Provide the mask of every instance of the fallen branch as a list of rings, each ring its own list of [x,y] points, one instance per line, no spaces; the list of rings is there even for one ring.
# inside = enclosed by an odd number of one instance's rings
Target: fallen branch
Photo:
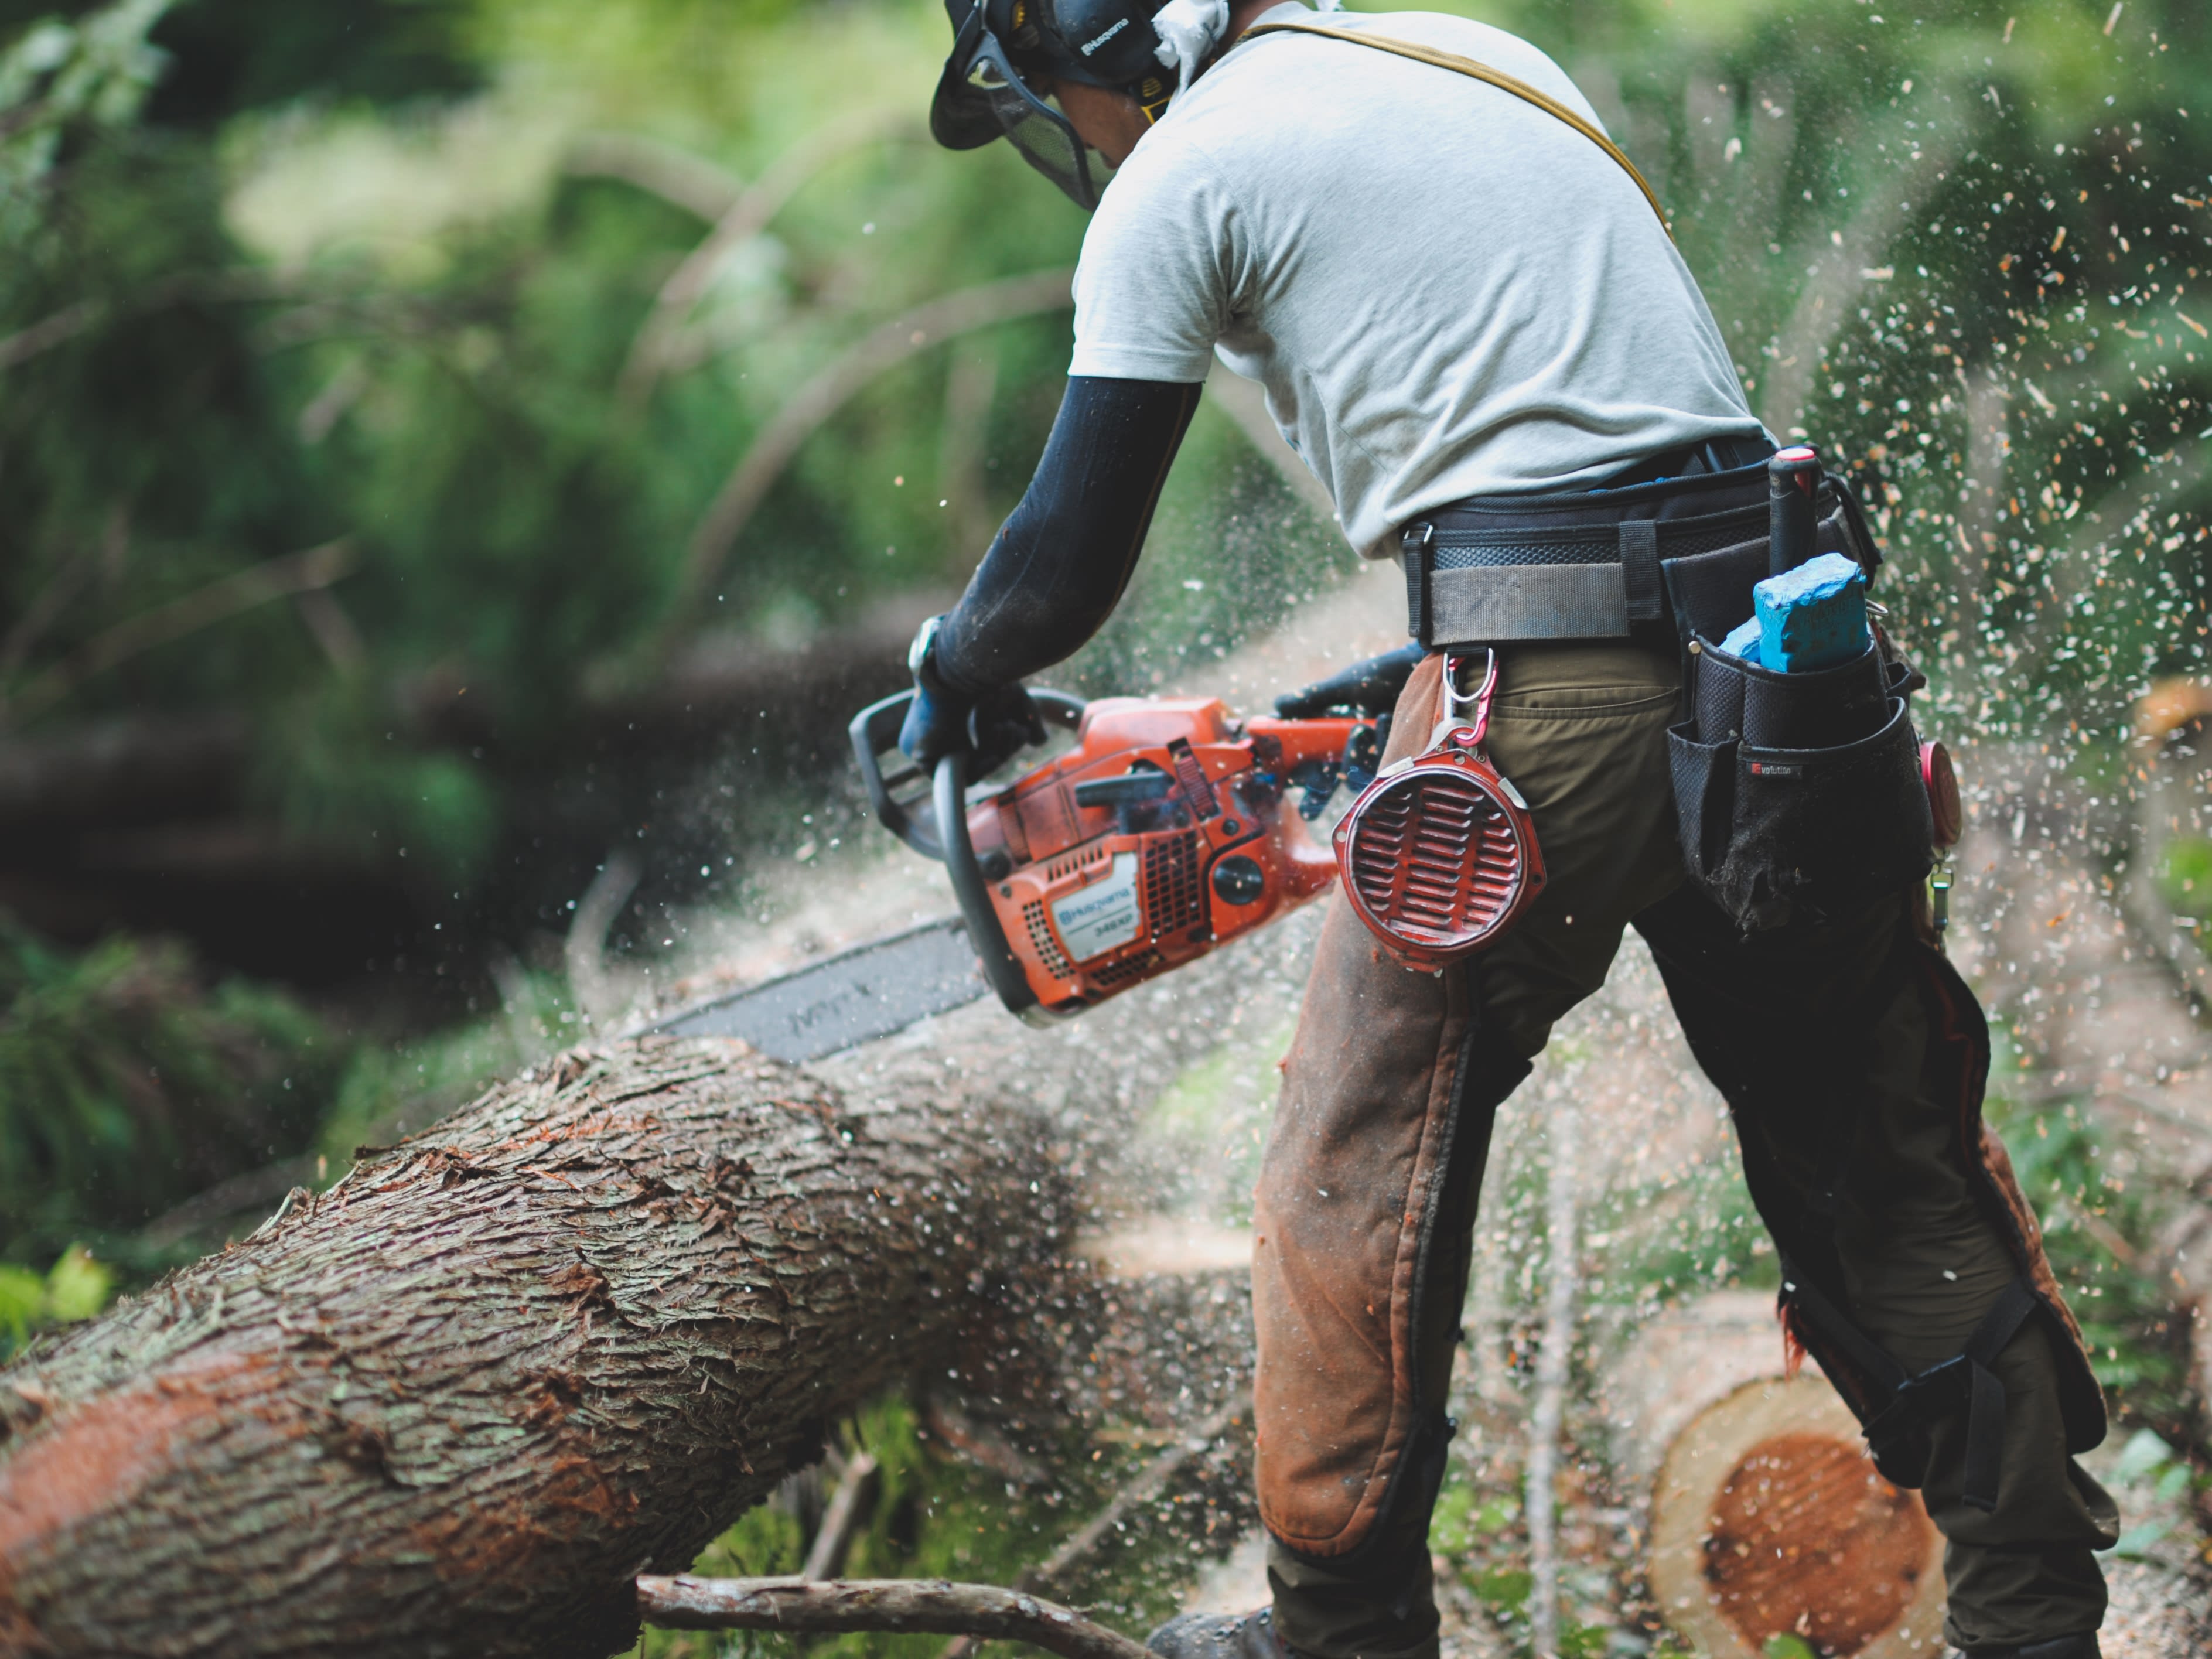
[[[89,298],[76,301],[16,332],[0,338],[0,372],[37,356],[92,329],[106,318],[109,310],[106,301]]]
[[[228,270],[179,272],[154,281],[136,293],[116,300],[96,296],[78,300],[12,334],[0,337],[0,374],[11,369],[94,329],[113,318],[139,316],[175,306],[196,303],[252,303],[283,298],[301,290],[300,280],[264,269],[243,267]]]
[[[939,1580],[868,1580],[817,1583],[791,1577],[720,1580],[683,1577],[641,1577],[636,1582],[639,1617],[646,1623],[687,1629],[740,1629],[822,1633],[852,1632],[956,1634],[1027,1642],[1068,1659],[1150,1659],[1144,1646],[1060,1605],[1017,1590]]]
[[[234,809],[245,787],[251,726],[243,715],[228,712],[155,714],[72,723],[39,737],[0,739],[0,831],[18,838],[28,831],[51,836],[83,829],[159,823],[165,818],[206,819]]]
[[[564,964],[571,991],[587,1019],[598,1022],[615,1013],[616,989],[610,984],[603,957],[605,937],[641,878],[642,869],[635,857],[619,849],[611,851],[579,900],[563,946]]]
[[[1580,1230],[1576,1152],[1581,1128],[1571,1094],[1554,1103],[1549,1127],[1550,1162],[1547,1182],[1547,1288],[1544,1324],[1537,1363],[1525,1483],[1532,1587],[1528,1603],[1531,1651],[1541,1656],[1557,1652],[1559,1604],[1559,1571],[1556,1483],[1564,1407],[1570,1378],[1570,1361],[1578,1322]]]

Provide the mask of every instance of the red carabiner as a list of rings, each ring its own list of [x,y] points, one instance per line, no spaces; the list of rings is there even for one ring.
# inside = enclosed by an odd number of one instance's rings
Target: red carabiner
[[[1492,701],[1500,673],[1498,652],[1486,648],[1486,671],[1481,683],[1472,695],[1457,690],[1459,671],[1464,659],[1455,654],[1445,654],[1441,685],[1442,711],[1437,731],[1432,735],[1430,746],[1433,748],[1448,738],[1463,748],[1479,749],[1486,735]],[[1473,711],[1472,723],[1459,715],[1457,711],[1471,705]]]

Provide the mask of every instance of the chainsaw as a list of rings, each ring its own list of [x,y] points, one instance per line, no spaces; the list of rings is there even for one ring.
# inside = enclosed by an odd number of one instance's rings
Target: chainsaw
[[[1089,701],[1032,687],[1054,751],[1010,779],[970,780],[969,754],[947,754],[926,775],[895,747],[913,692],[890,696],[860,711],[848,729],[875,817],[915,851],[946,866],[959,912],[855,947],[782,976],[664,1017],[647,1029],[674,1035],[739,1036],[773,1057],[794,1063],[823,1057],[994,994],[1008,1011],[1035,1024],[1066,1019],[1260,927],[1324,892],[1338,875],[1339,859],[1308,830],[1341,786],[1360,795],[1375,789],[1394,706],[1422,649],[1413,645],[1368,659],[1277,702],[1274,715],[1238,719],[1220,699],[1115,696]]]

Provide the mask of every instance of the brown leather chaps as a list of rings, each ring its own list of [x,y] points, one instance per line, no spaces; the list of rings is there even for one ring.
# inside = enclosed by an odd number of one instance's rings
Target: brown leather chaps
[[[1966,1409],[1926,1411],[1881,1455],[1890,1478],[1920,1487],[1948,1543],[1952,1638],[1964,1647],[2029,1641],[2097,1627],[2104,1591],[2092,1553],[2116,1534],[2112,1503],[2071,1458],[2103,1437],[2103,1401],[2002,1147],[1980,1119],[1988,1036],[1972,994],[1926,937],[1907,896],[1846,927],[1795,927],[1746,940],[1682,878],[1663,734],[1679,702],[1679,670],[1671,652],[1607,643],[1511,647],[1504,655],[1490,752],[1531,804],[1551,878],[1538,902],[1497,946],[1437,975],[1396,965],[1340,902],[1326,918],[1257,1192],[1254,1293],[1259,1344],[1257,1482],[1281,1633],[1314,1659],[1405,1659],[1437,1651],[1426,1531],[1451,1436],[1446,1399],[1492,1121],[1561,1016],[1601,985],[1628,926],[1648,941],[1696,1059],[1732,1109],[1751,1192],[1784,1262],[1784,1316],[1863,1421],[1879,1418],[1901,1377],[1955,1358],[2003,1294],[2026,1310],[1986,1367],[2008,1401],[1976,1444]],[[1433,726],[1441,659],[1418,667],[1399,706],[1387,759],[1417,751]]]

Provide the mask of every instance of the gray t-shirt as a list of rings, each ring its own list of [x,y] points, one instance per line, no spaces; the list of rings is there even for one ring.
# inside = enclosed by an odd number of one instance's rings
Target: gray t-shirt
[[[1395,553],[1394,532],[1426,510],[1464,496],[1573,488],[1654,451],[1759,431],[1720,334],[1692,276],[1632,179],[1591,140],[1527,101],[1462,74],[1343,41],[1279,34],[1238,44],[1174,103],[1112,179],[1085,238],[1077,277],[1073,374],[1176,382],[1203,380],[1212,357],[1263,386],[1274,421],[1332,494],[1351,544],[1371,558]],[[1528,42],[1486,25],[1441,14],[1331,15],[1326,21],[1469,56],[1525,81],[1596,124],[1596,115],[1562,70]],[[1311,18],[1298,0],[1285,0],[1260,21]]]

